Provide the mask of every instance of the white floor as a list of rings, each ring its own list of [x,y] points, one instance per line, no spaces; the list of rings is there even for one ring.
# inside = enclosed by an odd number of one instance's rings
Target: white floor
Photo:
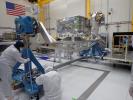
[[[75,67],[70,65],[71,66],[66,66],[66,67],[61,69],[58,71],[61,75],[62,79],[62,86],[63,92],[63,96],[62,100],[72,100],[72,98],[78,98],[89,86],[95,82],[97,78],[101,76],[104,73],[102,72],[93,70],[84,68]]]
[[[72,64],[58,70],[58,71],[61,75],[62,79],[63,99],[61,100],[72,100],[72,98],[77,98],[86,90],[103,74],[103,72],[98,70],[82,68],[80,68],[72,65],[75,65],[87,67],[99,69],[110,71],[110,72],[107,76],[99,85],[90,96],[87,100],[132,100],[130,96],[129,95],[128,91],[130,83],[130,70],[124,68],[118,67],[113,68],[111,65],[104,64],[106,65],[100,64],[84,62],[81,62],[77,61]],[[50,62],[47,61],[47,65],[51,66],[50,65]],[[59,63],[55,64],[58,65]]]
[[[100,85],[98,86],[92,94],[87,100],[132,100],[130,96],[129,95],[128,91],[130,83],[130,71],[126,69],[120,68],[121,67],[117,68],[118,67],[114,68],[106,65],[100,65],[96,64],[86,63],[85,62],[81,63],[77,62],[78,63],[74,63],[80,65],[88,67],[87,66],[94,68],[109,70],[110,72]]]
[[[87,100],[132,100],[129,95],[128,91],[130,82],[130,71],[126,69],[120,68],[114,68],[109,65],[106,64],[106,65],[99,64],[87,62],[81,62],[77,61],[72,64],[59,69],[58,70],[62,78],[62,85],[63,95],[62,100],[73,100],[73,98],[77,98],[81,96],[97,79],[105,72],[103,71],[96,70],[95,69],[99,69],[110,71],[110,72],[107,76],[99,85],[89,97]],[[41,59],[38,59],[40,63],[44,66],[50,67],[54,65],[54,66],[59,64],[61,63],[55,63],[50,61],[46,61]],[[94,69],[91,69],[79,67],[73,66],[75,65],[87,67],[94,68],[96,68]],[[68,60],[64,60],[61,62],[65,62]]]

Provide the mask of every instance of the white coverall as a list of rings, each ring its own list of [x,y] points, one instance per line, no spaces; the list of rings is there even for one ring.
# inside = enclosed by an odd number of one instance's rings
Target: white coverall
[[[132,64],[131,76],[131,82],[130,86],[129,91],[130,96],[133,98],[133,66]]]
[[[131,75],[131,81],[129,89],[129,93],[133,100],[133,65],[132,63]],[[133,36],[131,37],[132,43],[132,48],[133,46]]]
[[[8,97],[11,96],[12,96],[11,79],[12,81],[11,75],[12,77],[12,70],[13,66],[17,63],[17,61],[21,63],[26,63],[30,60],[28,59],[26,59],[22,58],[20,53],[14,45],[9,46],[5,51],[4,51],[0,57],[0,77],[2,80],[0,83],[0,93],[1,91],[3,95]]]
[[[45,74],[43,74],[36,78],[36,83],[39,85],[43,85],[44,89],[44,96],[39,100],[61,100],[62,95],[61,86],[61,78],[58,72],[54,71],[51,71]]]

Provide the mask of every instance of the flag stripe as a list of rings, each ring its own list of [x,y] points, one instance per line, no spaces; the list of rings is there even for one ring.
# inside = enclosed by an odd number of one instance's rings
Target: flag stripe
[[[20,14],[18,13],[23,14],[26,12],[9,12],[7,13],[18,14],[16,13]]]
[[[26,12],[23,10],[17,10],[15,12]],[[8,12],[13,12],[12,10],[8,10]]]
[[[21,13],[10,13],[10,15],[12,15],[19,16],[24,14]]]
[[[24,16],[25,12],[9,12],[9,11],[6,13],[13,14],[23,14]]]
[[[20,9],[14,10],[8,9],[8,11],[26,11],[24,9]]]
[[[15,14],[13,15],[23,15],[25,13],[10,13],[11,15]]]
[[[9,15],[19,16],[23,16],[23,14],[11,14]]]
[[[20,13],[22,14],[17,13],[17,14],[12,13],[14,14],[10,13],[10,15],[18,16],[22,16],[24,14]]]

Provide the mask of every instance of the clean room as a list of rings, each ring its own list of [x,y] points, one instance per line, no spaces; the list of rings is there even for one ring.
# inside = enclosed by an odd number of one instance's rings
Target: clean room
[[[132,70],[133,62],[133,0],[1,0],[0,3],[0,100],[133,100],[133,74]]]

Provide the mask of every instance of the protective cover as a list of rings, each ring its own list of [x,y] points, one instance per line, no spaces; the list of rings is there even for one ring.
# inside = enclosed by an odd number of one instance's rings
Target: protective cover
[[[62,93],[61,92],[61,78],[58,72],[54,71],[51,71],[45,74],[40,75],[42,76],[37,77],[36,82],[38,85],[43,85],[45,94],[40,100],[61,100]]]

